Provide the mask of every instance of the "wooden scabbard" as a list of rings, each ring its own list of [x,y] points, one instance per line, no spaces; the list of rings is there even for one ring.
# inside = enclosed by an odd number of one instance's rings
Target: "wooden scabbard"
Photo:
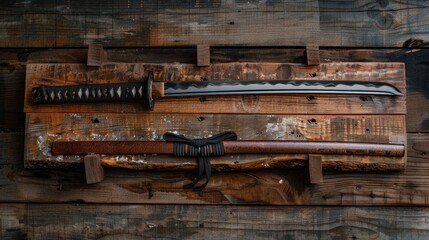
[[[400,144],[386,144],[364,143],[328,142],[302,141],[267,141],[245,140],[238,140],[236,141],[224,141],[225,154],[328,154],[351,155],[386,156],[391,157],[400,157],[404,156],[405,146]],[[64,141],[53,142],[52,151],[52,155],[78,155],[95,154],[118,155],[156,154],[169,155],[173,155],[173,147],[174,143],[162,141],[72,141],[68,142]]]

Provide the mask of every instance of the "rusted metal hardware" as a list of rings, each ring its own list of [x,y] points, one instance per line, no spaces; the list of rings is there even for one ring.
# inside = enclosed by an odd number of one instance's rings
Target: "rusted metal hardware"
[[[271,80],[267,81],[263,80],[249,81],[201,81],[159,82],[154,82],[153,72],[149,72],[147,79],[143,82],[116,83],[108,84],[93,84],[58,86],[43,86],[32,88],[32,102],[36,104],[45,103],[99,102],[106,101],[145,100],[147,108],[153,109],[154,105],[154,99],[164,97],[203,96],[226,95],[263,94],[337,94],[399,96],[403,95],[400,90],[390,84],[382,82],[314,80]]]
[[[405,146],[400,144],[357,143],[337,142],[296,141],[279,140],[273,141],[241,140],[234,141],[224,141],[224,154],[312,154],[357,155],[400,157],[404,156]],[[68,142],[64,141],[55,141],[52,146],[52,155],[75,155],[98,154],[114,155],[129,154],[160,154],[169,155],[173,154],[173,147],[174,143],[162,141],[72,141]],[[185,145],[185,151],[190,151],[190,146]],[[210,155],[213,155],[214,148],[210,148]]]

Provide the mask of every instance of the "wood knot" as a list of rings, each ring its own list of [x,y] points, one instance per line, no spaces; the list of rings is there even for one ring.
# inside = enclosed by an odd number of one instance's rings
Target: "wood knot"
[[[370,96],[360,96],[360,100],[364,102],[371,101],[373,101],[373,98]]]
[[[315,98],[314,96],[308,96],[307,99],[308,101],[312,101],[316,99]]]
[[[95,117],[91,119],[91,122],[97,124],[95,123],[100,123],[99,119],[96,117]]]
[[[377,2],[382,8],[386,8],[389,4],[389,0],[377,0]]]
[[[146,189],[148,193],[148,199],[151,199],[153,197],[152,184],[147,184],[146,187]]]
[[[390,13],[384,13],[382,14],[381,14],[375,19],[376,25],[379,29],[386,30],[392,27],[393,24],[395,20],[393,15]]]
[[[429,45],[422,40],[423,39],[417,39],[411,38],[407,40],[403,43],[403,47],[409,48],[410,47],[423,47],[427,45]]]
[[[206,119],[202,116],[201,116],[196,119],[200,122],[205,120]]]
[[[241,98],[242,107],[245,112],[253,112],[257,111],[257,110],[259,103],[259,96],[257,95],[242,95]]]
[[[311,124],[316,124],[317,126],[317,120],[313,118],[309,119],[306,121]]]

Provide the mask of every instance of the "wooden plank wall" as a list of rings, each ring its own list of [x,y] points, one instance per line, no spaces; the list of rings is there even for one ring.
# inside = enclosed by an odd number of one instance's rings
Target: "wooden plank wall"
[[[429,69],[428,28],[427,21],[429,9],[425,1],[343,1],[267,2],[245,1],[182,1],[181,5],[173,1],[86,1],[1,1],[0,7],[0,99],[0,239],[166,238],[199,239],[204,235],[213,238],[298,238],[319,239],[323,238],[346,239],[427,239],[429,235],[428,225],[429,173],[428,155],[429,147]],[[405,171],[390,173],[328,173],[322,185],[310,186],[302,182],[302,173],[277,171],[279,178],[293,179],[282,192],[290,203],[300,203],[303,195],[310,206],[245,206],[145,205],[153,196],[148,178],[137,171],[107,169],[105,182],[98,185],[85,185],[83,169],[64,171],[52,169],[23,169],[24,116],[23,111],[25,69],[26,63],[86,63],[86,44],[101,43],[108,47],[110,62],[173,62],[196,63],[196,47],[158,48],[162,46],[188,46],[200,43],[216,45],[211,51],[211,61],[215,63],[232,62],[281,62],[304,63],[303,47],[288,48],[283,46],[302,46],[309,42],[321,44],[321,61],[326,63],[343,61],[370,62],[405,62],[407,78],[407,109],[408,163]],[[273,183],[279,180],[264,178],[264,171],[251,176],[246,174],[231,175],[236,179],[256,176],[253,188],[257,188],[258,182]],[[225,199],[232,204],[243,199],[230,199],[215,193],[187,198]],[[174,182],[174,173],[170,179],[158,179],[159,187],[166,184],[182,185]],[[246,191],[248,186],[231,191]],[[261,204],[267,196],[261,196]],[[244,47],[230,47],[237,44]]]
[[[250,45],[267,46],[303,46],[310,43],[323,46],[384,47],[400,47],[411,38],[425,39],[429,28],[425,22],[429,21],[428,10],[429,2],[414,0],[405,2],[388,0],[379,1],[361,0],[350,0],[338,2],[334,0],[320,1],[314,0],[304,1],[283,1],[279,0],[267,1],[218,0],[208,1],[201,0],[169,1],[148,0],[144,1],[131,0],[125,1],[115,0],[107,2],[100,0],[47,0],[27,2],[1,1],[0,10],[3,22],[0,33],[1,45],[7,47],[77,47],[96,42],[110,47],[171,46],[185,46],[203,44],[214,46],[237,45],[246,46]]]

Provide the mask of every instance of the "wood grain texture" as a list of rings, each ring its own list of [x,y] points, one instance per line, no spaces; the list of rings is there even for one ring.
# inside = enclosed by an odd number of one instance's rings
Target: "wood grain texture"
[[[319,47],[318,45],[310,44],[306,46],[305,55],[307,65],[319,65],[320,63],[320,58]]]
[[[104,179],[104,171],[101,165],[100,157],[101,156],[92,154],[93,155],[88,155],[84,157],[84,161],[86,180],[87,184],[92,184],[100,182]]]
[[[299,207],[276,207],[262,206],[257,208],[241,206],[194,206],[172,205],[105,205],[83,204],[0,204],[0,220],[3,224],[0,228],[0,238],[5,239],[107,239],[321,239],[427,239],[429,235],[428,227],[429,211],[425,208],[408,208],[402,207],[388,208],[351,207],[347,208],[333,207],[317,207],[313,208]]]
[[[311,155],[311,153],[308,157],[309,178],[310,183],[313,184],[318,184],[323,183],[323,170],[322,157],[319,155]]]
[[[87,62],[87,66],[92,66],[97,67],[102,66],[103,63],[107,61],[107,53],[104,49],[102,44],[90,44],[88,47],[88,53]]]
[[[424,95],[426,93],[422,93],[422,91],[418,91],[414,88],[409,88],[407,95],[407,113],[406,117],[407,127],[407,132],[429,132],[429,111],[426,110],[429,109],[429,98]]]
[[[327,46],[374,46],[381,47],[404,46],[404,49],[321,49],[321,61],[393,61],[406,63],[408,108],[407,132],[429,132],[429,117],[426,112],[428,97],[428,49],[421,49],[427,46],[427,3],[423,1],[316,1],[312,2],[194,1],[179,3],[168,1],[68,1],[50,1],[1,1],[0,6],[0,46],[12,48],[34,46],[58,47],[65,46],[85,46],[90,43],[105,43],[109,46],[148,46],[164,44],[186,45],[197,40],[225,41],[229,44],[237,44],[233,40],[251,44],[306,45],[310,39]],[[109,239],[166,238],[198,239],[210,236],[228,239],[263,238],[280,239],[285,238],[318,239],[322,238],[345,239],[427,239],[427,209],[412,207],[379,208],[347,207],[324,208],[316,207],[238,207],[230,206],[102,205],[61,204],[53,206],[51,202],[86,201],[99,202],[113,196],[118,203],[127,201],[153,203],[170,193],[179,192],[182,183],[174,184],[174,175],[160,176],[124,170],[108,170],[108,184],[92,188],[84,186],[82,169],[65,172],[54,170],[26,170],[22,168],[23,133],[5,133],[24,130],[24,119],[15,113],[4,114],[0,108],[0,143],[6,139],[7,144],[0,144],[1,156],[0,177],[0,201],[25,202],[45,202],[50,204],[10,204],[0,206],[0,239],[49,239],[68,238],[72,239],[101,238]],[[426,144],[429,140],[426,134],[408,134],[409,157],[408,169],[401,173],[381,174],[351,174],[334,173],[328,176],[329,184],[318,188],[310,188],[297,198],[289,198],[290,202],[311,204],[382,205],[427,206],[428,172]],[[87,55],[84,49],[4,49],[0,52],[1,66],[7,67],[16,60],[24,70],[27,62],[42,63],[84,63]],[[228,49],[212,48],[212,62],[238,61],[293,62],[304,63],[301,49]],[[196,53],[188,49],[120,49],[110,49],[112,62],[196,62]],[[277,186],[274,177],[271,170],[267,175],[247,173],[247,186],[263,182],[270,197]],[[0,106],[5,102],[22,102],[22,91],[10,91],[6,100],[0,95]],[[246,202],[234,193],[223,195],[240,203]],[[252,24],[260,35],[246,33]],[[15,77],[14,83],[23,85],[24,77]],[[263,204],[261,200],[254,193],[250,200]],[[151,186],[153,178],[165,183]],[[317,3],[315,10],[302,7]],[[297,185],[299,180],[289,180],[290,186]],[[298,11],[313,11],[309,17]],[[219,195],[208,199],[212,201],[220,199]],[[279,176],[294,174],[286,171]],[[292,35],[290,31],[297,31],[300,35]],[[7,84],[6,88],[12,89],[16,86]],[[156,200],[141,200],[142,196]],[[189,181],[192,175],[183,174]],[[312,201],[298,199],[307,199],[310,194]],[[272,203],[274,198],[266,197]],[[12,107],[21,113],[20,108]],[[6,74],[1,72],[0,79]]]
[[[199,44],[201,45],[197,45],[197,66],[203,67],[206,66],[210,66],[210,47],[209,45],[205,45]]]
[[[22,158],[23,158],[24,138],[24,133],[22,132],[16,133],[18,132],[0,132],[0,165],[12,165],[17,163],[17,159]]]
[[[194,192],[182,190],[182,185],[191,181],[195,173],[191,171],[160,172],[156,171],[138,171],[106,168],[104,181],[94,185],[87,185],[85,181],[85,173],[83,168],[71,168],[66,171],[51,169],[24,169],[22,163],[22,153],[19,148],[23,143],[23,134],[9,134],[9,140],[0,144],[2,154],[1,163],[5,163],[0,169],[0,202],[29,202],[62,203],[67,202],[110,203],[169,203],[173,201],[178,204],[263,204],[286,205],[357,205],[380,206],[428,206],[429,192],[427,177],[429,166],[428,156],[429,149],[427,145],[429,138],[428,134],[408,134],[408,155],[407,168],[400,172],[381,173],[377,172],[324,172],[324,183],[316,185],[310,185],[307,170],[301,169],[267,170],[221,173],[214,174],[210,183],[202,195]],[[0,134],[3,140],[5,134]]]
[[[354,61],[364,62],[373,61],[383,62],[390,61],[404,62],[407,75],[407,96],[412,104],[407,104],[407,132],[429,132],[429,115],[420,109],[429,108],[429,83],[429,66],[425,60],[429,57],[429,49],[376,49],[322,49],[320,51],[322,62]],[[81,63],[86,62],[87,54],[87,49],[53,49],[49,50],[43,49],[20,49],[18,50],[5,50],[0,53],[0,61],[5,69],[2,73],[2,79],[8,78],[17,84],[3,84],[7,88],[11,88],[6,92],[13,92],[17,85],[24,86],[26,63],[47,63],[51,62],[64,63]],[[238,61],[253,62],[285,62],[304,63],[303,53],[305,49],[277,48],[212,48],[211,53],[212,61],[217,63]],[[196,48],[178,48],[173,51],[169,48],[144,48],[142,49],[107,49],[111,62],[143,62],[170,63],[175,62],[196,63]],[[3,119],[0,123],[6,131],[23,129],[25,117],[19,108],[13,108],[17,113],[10,113],[0,112]],[[8,98],[3,98],[4,106],[15,106],[11,103],[23,102],[22,94],[7,94]],[[426,46],[424,42],[416,40],[411,42],[406,46],[421,47]],[[15,77],[9,78],[10,64],[18,64],[19,67],[14,66]]]
[[[52,156],[50,150],[53,141],[70,141],[79,140],[83,141],[118,140],[161,140],[164,133],[169,131],[194,138],[200,138],[226,131],[234,131],[242,140],[294,140],[356,142],[365,142],[399,144],[406,144],[404,115],[343,115],[245,115],[155,114],[115,114],[107,113],[103,114],[49,113],[32,113],[27,115],[26,142],[25,158],[27,167],[59,166],[82,162],[82,156]],[[221,170],[271,168],[304,166],[307,159],[305,155],[288,154],[280,155],[243,155],[239,154],[212,158],[213,169]],[[181,159],[170,156],[136,155],[108,155],[101,157],[103,165],[141,169],[174,170],[187,170],[196,168],[196,163],[191,159]],[[404,167],[405,157],[336,156],[326,154],[323,158],[324,167],[328,169],[347,170],[369,169],[377,170],[400,169]]]
[[[23,93],[25,86],[25,66],[15,62],[0,62],[0,132],[22,131],[24,125],[22,125],[25,118],[25,115],[22,110],[23,108],[23,99],[21,95],[19,98],[17,93]]]
[[[307,79],[328,80],[340,80],[381,81],[393,84],[405,95],[405,78],[404,65],[400,63],[340,63],[322,64],[318,66],[310,66],[299,64],[259,63],[235,63],[215,64],[205,68],[199,68],[194,65],[186,64],[115,64],[111,63],[96,69],[77,64],[27,64],[25,105],[24,110],[28,112],[147,112],[144,103],[134,102],[59,104],[32,104],[31,99],[32,88],[42,85],[66,85],[96,83],[112,83],[117,82],[140,81],[146,77],[149,71],[154,71],[156,81],[167,81],[234,80],[271,80],[282,79],[303,80]],[[222,113],[247,114],[251,113],[264,114],[405,114],[405,96],[385,97],[387,96],[330,95],[316,94],[302,95],[253,95],[174,98],[164,98],[156,100],[154,113]]]
[[[335,1],[243,1],[239,0],[233,1],[218,0],[214,1],[159,1],[155,0],[135,1],[92,1],[84,0],[59,2],[51,0],[47,1],[24,2],[4,1],[0,4],[2,25],[0,27],[0,45],[6,47],[84,47],[89,44],[100,43],[108,47],[171,46],[194,46],[198,44],[207,44],[213,46],[238,45],[245,46],[251,45],[264,46],[304,46],[308,44],[317,44],[321,46],[362,47],[399,47],[412,38],[428,39],[428,26],[423,23],[428,21],[427,3],[423,1],[409,1],[405,2],[389,0],[385,1],[353,0],[342,3]]]

